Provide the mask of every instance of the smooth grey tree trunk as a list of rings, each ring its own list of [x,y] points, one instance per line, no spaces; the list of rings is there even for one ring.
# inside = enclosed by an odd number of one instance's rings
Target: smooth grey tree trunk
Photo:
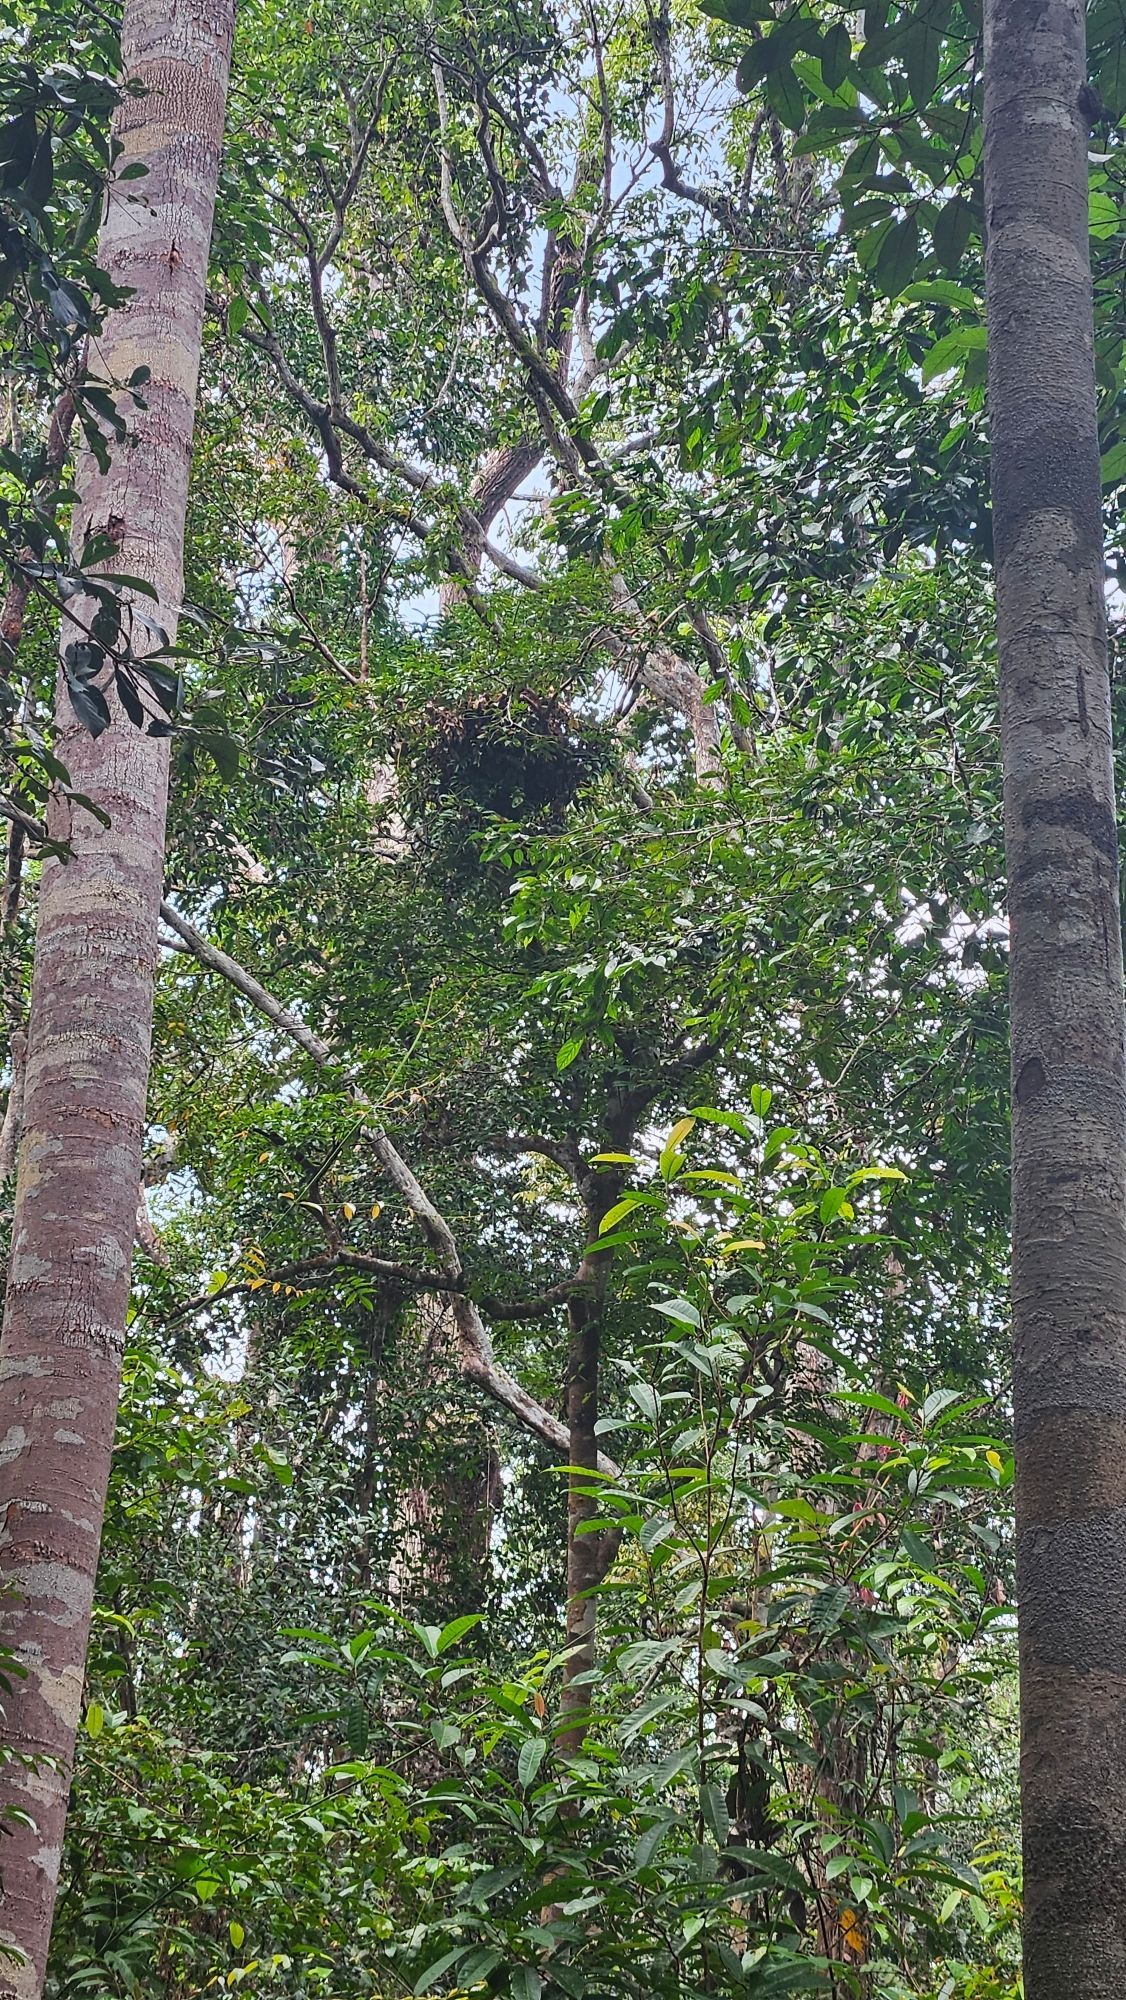
[[[59,697],[59,752],[76,786],[110,816],[108,828],[58,793],[49,806],[50,833],[73,848],[69,861],[46,860],[41,878],[12,1251],[0,1354],[0,1578],[7,1587],[0,1628],[26,1671],[5,1702],[4,1738],[20,1756],[0,1767],[0,1809],[16,1807],[31,1820],[4,1828],[0,1940],[0,1994],[11,2000],[40,2000],[50,1939],[115,1423],[141,1165],[158,915],[162,886],[169,746],[127,721],[108,686],[113,722],[95,741]],[[234,0],[126,0],[122,36],[123,68],[145,91],[124,98],[115,119],[120,171],[136,161],[147,175],[111,188],[98,261],[131,296],[109,316],[93,347],[96,366],[111,383],[126,383],[139,365],[151,369],[144,410],[120,400],[130,437],[101,472],[88,452],[77,454],[74,535],[79,548],[87,527],[108,534],[116,553],[107,567],[147,580],[159,601],[148,609],[173,634],[182,596],[183,542],[208,258],[225,110]]]
[[[1084,12],[1078,0],[985,0],[987,292],[994,529],[1011,946],[1013,1291],[1027,2000],[1121,2000],[1126,1991],[1126,1079],[1122,958],[1089,256]]]

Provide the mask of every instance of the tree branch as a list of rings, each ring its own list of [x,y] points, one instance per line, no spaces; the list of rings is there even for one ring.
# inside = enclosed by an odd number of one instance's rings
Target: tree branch
[[[478,1305],[464,1290],[464,1268],[450,1227],[382,1128],[375,1105],[359,1083],[345,1073],[343,1079],[350,1099],[364,1112],[363,1133],[385,1173],[411,1213],[438,1266],[437,1281],[428,1276],[428,1288],[450,1292],[457,1329],[462,1372],[539,1437],[565,1453],[569,1447],[566,1428],[523,1389],[497,1360]],[[205,938],[166,901],[161,904],[161,918],[206,969],[218,973],[322,1069],[330,1073],[342,1069],[327,1043],[280,1003],[249,971]],[[604,1470],[616,1472],[613,1462],[606,1459]]]

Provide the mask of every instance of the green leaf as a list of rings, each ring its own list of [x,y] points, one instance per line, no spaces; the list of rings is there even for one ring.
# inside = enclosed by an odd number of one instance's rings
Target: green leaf
[[[930,1425],[941,1413],[960,1400],[963,1392],[957,1388],[948,1387],[935,1390],[928,1394],[922,1404],[919,1413],[920,1422],[924,1427]]]
[[[1102,485],[1107,486],[1114,486],[1126,479],[1126,439],[1122,439],[1102,456],[1101,463]]]
[[[748,28],[761,22],[775,19],[774,0],[700,0],[700,10],[708,16],[734,26]]]
[[[518,1783],[525,1789],[532,1784],[545,1757],[548,1745],[545,1737],[541,1735],[530,1737],[523,1745],[519,1754],[517,1768]]]
[[[819,1219],[824,1226],[839,1216],[852,1221],[854,1212],[846,1190],[839,1188],[831,1188],[826,1191],[819,1202]]]
[[[556,1057],[556,1070],[561,1073],[570,1067],[581,1053],[584,1045],[584,1037],[565,1042],[558,1051]]]
[[[28,206],[41,213],[50,199],[54,183],[54,161],[51,129],[49,125],[42,135],[36,148],[23,188],[23,197]]]
[[[471,1946],[463,1944],[448,1952],[429,1966],[416,1982],[412,1990],[415,1997],[424,1994],[448,1971],[458,1964],[466,1955]]]
[[[465,1614],[444,1625],[436,1642],[436,1654],[440,1655],[446,1651],[468,1632],[483,1621],[483,1614]]]
[[[874,276],[880,289],[889,297],[896,297],[913,278],[919,262],[920,233],[917,215],[912,214],[900,222],[893,223],[885,235],[875,262]]]
[[[671,1178],[680,1156],[681,1145],[694,1128],[696,1120],[690,1115],[679,1119],[671,1129],[659,1157],[658,1168],[663,1178],[667,1179]]]
[[[825,1587],[814,1596],[810,1606],[808,1622],[811,1630],[827,1636],[837,1629],[848,1606],[850,1594],[848,1586],[844,1584],[833,1584]]]
[[[1114,45],[1098,69],[1095,80],[1100,99],[1115,118],[1120,119],[1126,115],[1126,35],[1119,34],[1114,37]]]
[[[249,304],[241,294],[234,294],[229,303],[227,313],[227,331],[230,336],[237,336],[249,317]]]
[[[1122,222],[1122,218],[1118,203],[1107,193],[1092,189],[1089,195],[1089,222],[1090,234],[1097,240],[1103,241],[1111,239],[1117,234]]]
[[[633,1382],[628,1385],[628,1395],[645,1417],[654,1422],[660,1414],[661,1400],[658,1394],[650,1384],[641,1382]]]
[[[119,700],[126,714],[135,727],[143,729],[146,719],[146,714],[135,688],[121,668],[114,669],[114,681]]]
[[[836,92],[846,79],[851,62],[852,52],[852,42],[850,30],[842,21],[827,32],[822,45],[820,59],[823,81],[830,91]]]
[[[227,735],[215,735],[207,734],[201,737],[202,747],[214,764],[220,777],[228,784],[235,782],[239,774],[240,762],[240,748],[235,739]]]
[[[979,310],[980,299],[969,287],[949,279],[935,279],[912,284],[905,289],[902,296],[906,301],[942,304],[952,307]]]
[[[792,130],[800,130],[805,118],[805,97],[800,83],[790,63],[786,62],[770,70],[766,79],[766,98],[782,123]]]
[[[931,229],[934,251],[939,262],[947,271],[960,269],[972,231],[973,219],[970,203],[963,195],[947,200],[941,207]]]
[[[665,1640],[644,1640],[636,1642],[625,1648],[619,1657],[619,1665],[627,1675],[643,1677],[671,1656],[682,1651],[680,1639]]]
[[[0,163],[3,169],[0,180],[5,189],[20,185],[29,171],[38,146],[38,124],[34,111],[26,110],[0,128]]]
[[[922,110],[929,104],[937,85],[941,53],[942,39],[938,32],[924,21],[915,21],[902,40],[901,55],[905,67],[912,100],[916,110]]]
[[[634,1872],[638,1874],[651,1866],[662,1842],[672,1826],[677,1823],[677,1816],[670,1812],[662,1815],[643,1831],[635,1843],[632,1860]]]
[[[730,1832],[730,1817],[722,1791],[714,1783],[704,1783],[700,1789],[700,1800],[702,1815],[718,1846],[722,1848],[726,1845]]]
[[[987,332],[985,326],[960,326],[948,333],[929,350],[922,363],[921,377],[924,385],[961,366],[970,352],[986,350]]]
[[[92,737],[97,738],[110,726],[111,718],[105,696],[99,688],[71,680],[68,676],[67,687],[69,699],[76,715]]]
[[[633,1193],[625,1196],[604,1213],[599,1223],[598,1233],[599,1239],[607,1235],[617,1223],[640,1207],[652,1206],[652,1198],[639,1193]]]
[[[104,1727],[105,1717],[104,1707],[96,1701],[91,1701],[87,1707],[85,1717],[85,1726],[87,1734],[94,1739],[100,1736]]]
[[[369,1720],[365,1704],[356,1697],[347,1704],[344,1715],[345,1735],[349,1750],[353,1758],[361,1758],[366,1755],[369,1739]]]
[[[934,1550],[928,1542],[914,1530],[909,1527],[903,1527],[900,1537],[903,1547],[909,1558],[916,1566],[933,1573],[937,1565],[937,1560]]]
[[[697,1328],[702,1324],[699,1310],[685,1297],[678,1297],[670,1300],[653,1301],[653,1309],[680,1323]]]

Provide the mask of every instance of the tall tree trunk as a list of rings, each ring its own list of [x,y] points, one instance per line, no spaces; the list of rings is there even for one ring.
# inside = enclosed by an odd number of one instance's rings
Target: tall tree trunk
[[[581,1749],[589,1714],[590,1690],[585,1678],[595,1663],[596,1607],[592,1593],[604,1574],[600,1534],[583,1531],[586,1523],[598,1515],[598,1502],[592,1491],[591,1475],[596,1473],[598,1461],[597,1433],[600,1343],[600,1304],[589,1297],[577,1296],[568,1305],[569,1339],[566,1391],[566,1411],[570,1443],[567,1506],[566,1657],[560,1708],[562,1726],[557,1743],[564,1754],[575,1755]]]
[[[1011,947],[1015,1401],[1025,1883],[1025,1978],[1028,2000],[1118,2000],[1126,1990],[1126,1078],[1122,963],[1089,261],[1084,15],[1078,0],[985,0],[987,277],[994,519]]]
[[[566,1411],[569,1439],[567,1542],[566,1656],[561,1694],[558,1747],[566,1756],[580,1753],[589,1721],[591,1684],[584,1678],[593,1670],[596,1658],[596,1591],[614,1562],[621,1539],[613,1530],[591,1531],[586,1527],[601,1511],[596,1491],[599,1457],[597,1433],[602,1322],[613,1252],[587,1248],[579,1269],[586,1288],[571,1295],[568,1304],[569,1339],[566,1384]],[[591,1174],[584,1196],[585,1225],[588,1245],[597,1243],[600,1223],[622,1190],[619,1175]]]
[[[12,1762],[0,1769],[0,1803],[32,1814],[34,1829],[17,1824],[4,1840],[0,1940],[24,1954],[23,1964],[0,1963],[0,1995],[38,2000],[45,1975],[115,1419],[141,1161],[167,786],[167,744],[142,734],[121,714],[109,689],[113,722],[96,741],[86,734],[60,693],[60,752],[74,783],[111,817],[108,829],[58,795],[48,811],[52,837],[71,841],[73,859],[46,861],[41,882],[13,1245],[0,1356],[0,1565],[13,1594],[4,1608],[4,1635],[17,1649],[27,1675],[6,1701],[6,1739],[20,1755],[41,1760],[34,1772]],[[122,38],[124,68],[145,90],[124,99],[115,121],[121,168],[140,161],[148,176],[111,192],[98,261],[132,295],[107,320],[94,352],[107,378],[125,382],[141,363],[151,370],[144,411],[121,399],[131,441],[113,450],[106,474],[85,454],[77,464],[76,544],[90,527],[108,532],[115,552],[109,567],[146,578],[158,592],[160,623],[174,632],[182,591],[183,540],[207,266],[229,67],[234,0],[127,0]]]

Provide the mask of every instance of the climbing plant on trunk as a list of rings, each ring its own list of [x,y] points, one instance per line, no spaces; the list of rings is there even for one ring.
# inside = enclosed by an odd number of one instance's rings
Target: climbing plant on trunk
[[[23,1814],[4,1844],[0,1939],[10,1951],[0,1976],[3,1994],[33,2000],[43,1989],[116,1411],[141,1161],[168,775],[159,675],[146,681],[154,734],[140,709],[139,680],[118,676],[99,643],[98,598],[82,597],[64,629],[58,751],[93,814],[60,791],[49,806],[50,836],[68,848],[68,859],[47,859],[41,880],[20,1163],[0,1364],[0,1511],[4,1519],[5,1632],[25,1671],[6,1701],[6,1735],[22,1759],[3,1766],[0,1804]],[[134,660],[157,649],[156,625],[173,637],[182,593],[183,542],[206,279],[230,59],[234,0],[129,0],[122,28],[122,69],[135,86],[115,116],[119,164],[99,242],[99,262],[126,294],[97,335],[96,364],[118,407],[105,449],[78,455],[73,546],[89,565],[142,580],[157,599],[123,614]],[[121,385],[145,379],[142,404]]]
[[[1126,1577],[1120,1521],[1126,1497],[1126,1093],[1122,959],[1088,235],[1088,126],[1094,102],[1086,82],[1083,10],[1071,0],[986,0],[985,184],[993,505],[1011,948],[1013,1291],[1026,1915],[1025,1977],[1028,2000],[1108,2000],[1126,1984],[1126,1885],[1121,1862],[1126,1800]]]

